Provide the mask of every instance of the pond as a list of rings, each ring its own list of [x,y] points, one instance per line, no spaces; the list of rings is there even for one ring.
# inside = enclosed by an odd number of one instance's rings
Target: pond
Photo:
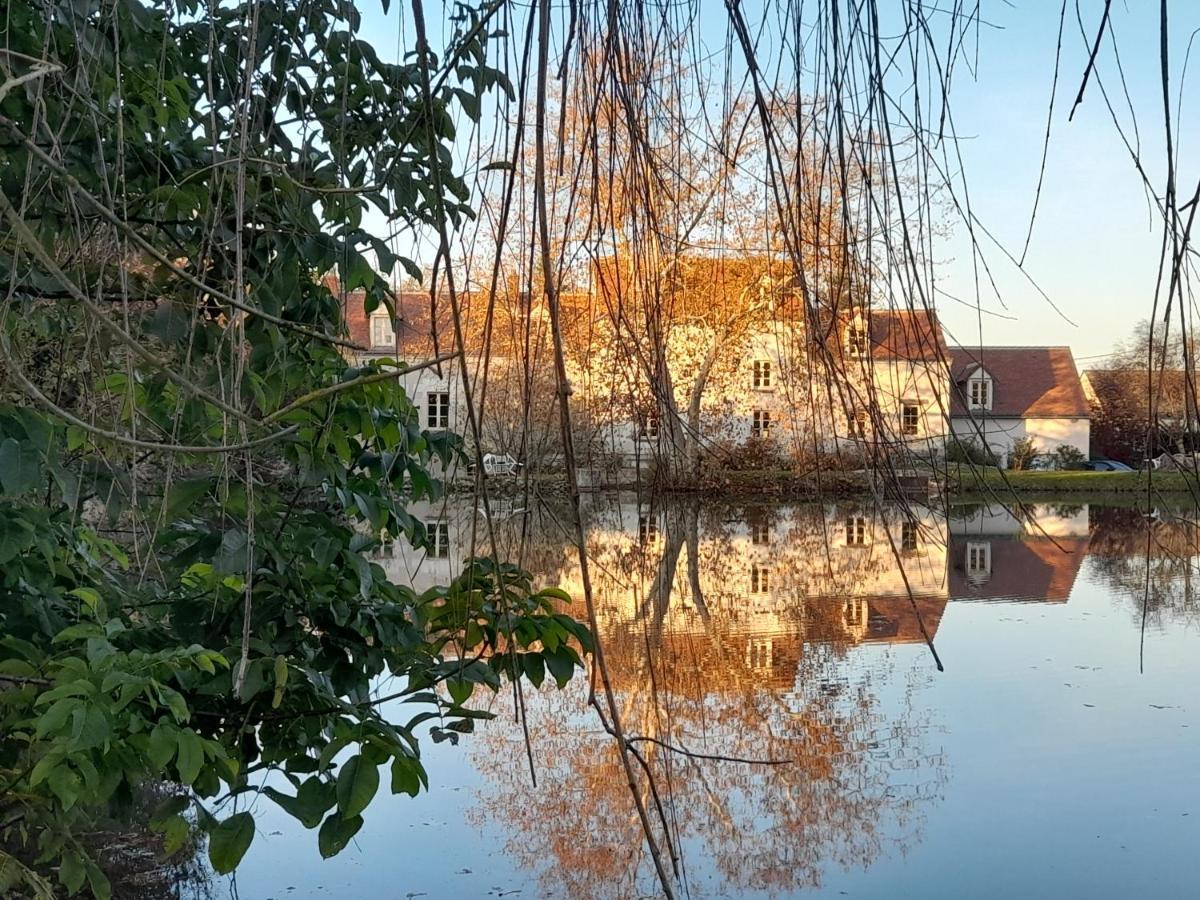
[[[590,502],[588,540],[595,600],[620,715],[657,787],[645,796],[665,853],[676,856],[681,897],[1193,896],[1200,881],[1200,603],[1194,586],[1200,533],[1195,515],[1086,505],[1040,504],[1018,516],[999,506],[887,509],[845,504],[774,506],[645,502],[619,495]],[[213,882],[212,895],[247,898],[638,897],[658,892],[614,744],[589,706],[586,678],[563,689],[524,690],[529,749],[507,690],[490,704],[497,717],[457,743],[424,744],[432,789],[415,799],[379,794],[353,844],[332,860],[319,859],[316,837],[269,802],[257,803],[258,835],[236,879]],[[491,511],[498,544],[546,582],[581,596],[579,569],[565,517],[551,508],[522,509],[509,505]],[[428,554],[397,546],[383,561],[396,580],[423,585],[447,581],[471,542],[488,531],[472,508],[420,511],[435,527],[435,549]]]

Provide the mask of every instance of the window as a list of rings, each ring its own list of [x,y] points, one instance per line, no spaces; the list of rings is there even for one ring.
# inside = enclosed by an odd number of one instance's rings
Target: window
[[[969,382],[969,406],[972,408],[978,408],[987,409],[991,407],[991,386],[990,382],[984,379],[976,379]]]
[[[756,669],[770,669],[773,662],[773,639],[752,639],[747,643],[746,663],[749,668]]]
[[[751,593],[768,593],[770,589],[770,569],[756,564],[751,567]]]
[[[638,535],[639,543],[643,545],[652,545],[657,542],[659,534],[659,524],[656,516],[650,515],[639,515],[638,522]]]
[[[856,357],[863,357],[867,355],[869,347],[869,338],[866,328],[860,324],[851,324],[847,330],[847,348],[850,355]]]
[[[373,347],[395,347],[395,334],[392,320],[386,315],[373,315],[371,319],[371,343]]]
[[[639,428],[639,438],[644,439],[655,440],[659,437],[660,431],[660,419],[655,415],[649,415],[642,418]]]
[[[863,621],[863,609],[866,604],[863,601],[855,599],[847,599],[844,605],[844,621],[847,626],[853,627],[861,625]]]
[[[913,553],[917,551],[919,542],[919,531],[917,523],[913,521],[907,521],[902,523],[901,544],[901,551],[904,553]]]
[[[449,527],[447,522],[426,522],[427,540],[426,556],[436,558],[447,558],[449,554]]]
[[[767,437],[771,426],[771,417],[769,411],[761,410],[755,410],[752,414],[752,436],[758,438],[763,438]]]
[[[969,580],[975,583],[986,581],[991,576],[991,546],[989,542],[968,542],[966,550],[966,573]]]
[[[427,428],[450,428],[450,396],[448,392],[430,392],[427,396]]]
[[[767,360],[757,360],[753,362],[752,371],[752,387],[759,390],[770,389],[772,386],[772,375],[771,362]]]
[[[847,519],[846,524],[846,544],[849,546],[865,546],[867,542],[867,524],[865,518],[858,516],[852,516]]]
[[[770,526],[768,522],[760,520],[751,522],[751,542],[755,545],[769,545],[771,541],[770,534]]]
[[[919,434],[920,424],[920,407],[915,403],[906,402],[902,405],[901,418],[902,434],[910,436]]]
[[[852,437],[865,441],[867,437],[870,424],[870,418],[867,410],[859,410],[855,414],[852,426]]]

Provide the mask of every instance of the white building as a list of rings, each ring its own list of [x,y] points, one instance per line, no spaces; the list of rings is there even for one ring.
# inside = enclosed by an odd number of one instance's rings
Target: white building
[[[1090,449],[1090,409],[1069,347],[1054,347],[961,347],[951,350],[950,424],[955,437],[990,449],[1004,465],[1016,441],[1029,438],[1039,454],[1050,454],[1061,446],[1072,446],[1086,457]]]

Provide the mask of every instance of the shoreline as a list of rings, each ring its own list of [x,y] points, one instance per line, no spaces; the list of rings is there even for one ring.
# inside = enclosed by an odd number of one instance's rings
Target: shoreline
[[[1193,500],[1200,506],[1200,477],[1181,472],[1016,471],[962,467],[957,470],[911,470],[901,473],[902,493],[916,497],[942,494],[952,499],[972,500],[1009,497],[1088,494],[1097,497],[1163,497],[1176,500]],[[682,496],[706,495],[717,499],[812,500],[863,497],[872,495],[873,474],[866,470],[815,473],[780,470],[729,472],[687,483],[668,485],[631,481],[594,482],[581,487],[581,493],[638,492]],[[488,495],[498,498],[517,498],[525,494],[546,496],[567,494],[566,479],[561,473],[548,473],[521,478],[487,478]],[[451,493],[470,492],[469,485],[448,485]]]

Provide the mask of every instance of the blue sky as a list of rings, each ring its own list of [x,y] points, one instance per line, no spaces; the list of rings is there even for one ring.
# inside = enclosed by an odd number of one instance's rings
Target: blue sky
[[[939,310],[950,341],[971,344],[1068,344],[1082,367],[1097,364],[1152,308],[1161,235],[1140,177],[1112,121],[1099,86],[1103,84],[1126,126],[1131,123],[1110,42],[1105,41],[1083,103],[1068,122],[1103,6],[1101,0],[1078,0],[1083,27],[1070,0],[1063,32],[1059,80],[1043,190],[1023,273],[985,238],[983,246],[1000,294],[982,282],[977,294],[969,243],[960,224],[936,248]],[[1012,254],[1021,255],[1037,186],[1055,58],[1060,6],[1055,0],[984,0],[976,74],[958,68],[952,101],[971,201],[979,219]],[[1109,28],[1119,47],[1130,100],[1137,113],[1143,163],[1160,191],[1164,166],[1161,88],[1158,57],[1158,4],[1143,0],[1113,3]],[[390,15],[383,18],[377,0],[364,0],[365,35],[386,55],[396,51],[399,35],[408,31],[409,5],[393,3]],[[1176,96],[1192,30],[1200,26],[1200,4],[1176,3],[1171,6],[1172,93]],[[1196,167],[1189,163],[1197,133],[1185,104],[1179,150],[1180,193],[1194,191]],[[701,0],[699,23],[705,42],[723,44],[727,14],[718,0]],[[442,6],[430,4],[426,11],[432,43],[439,46],[443,24]],[[746,17],[753,21],[760,4],[745,0]],[[881,0],[883,15],[892,14],[899,0]],[[524,5],[513,14],[524,17]]]
[[[1044,185],[1025,270],[1063,313],[1059,316],[1015,267],[993,250],[1002,297],[985,294],[981,302],[988,315],[943,299],[938,306],[949,333],[959,341],[1016,344],[1069,344],[1084,366],[1102,361],[1087,358],[1105,353],[1139,320],[1150,316],[1161,236],[1130,155],[1116,130],[1094,77],[1072,121],[1067,119],[1083,74],[1102,2],[1081,2],[1089,37],[1082,37],[1072,1],[1064,30],[1058,91]],[[1060,4],[1043,0],[1024,0],[1013,5],[989,4],[984,16],[998,28],[981,27],[979,78],[956,81],[955,105],[970,190],[981,221],[1018,256],[1023,245],[1037,184],[1055,56]],[[1113,5],[1112,22],[1133,107],[1137,111],[1144,163],[1159,186],[1165,169],[1159,61],[1157,4],[1138,0]],[[948,244],[941,287],[962,298],[975,299],[968,245],[960,234]],[[1200,9],[1173,3],[1172,80],[1176,90],[1189,38]],[[1128,119],[1110,46],[1104,42],[1097,72],[1110,96]],[[1188,164],[1196,129],[1184,127],[1180,157],[1181,193],[1194,189],[1195,167]]]

